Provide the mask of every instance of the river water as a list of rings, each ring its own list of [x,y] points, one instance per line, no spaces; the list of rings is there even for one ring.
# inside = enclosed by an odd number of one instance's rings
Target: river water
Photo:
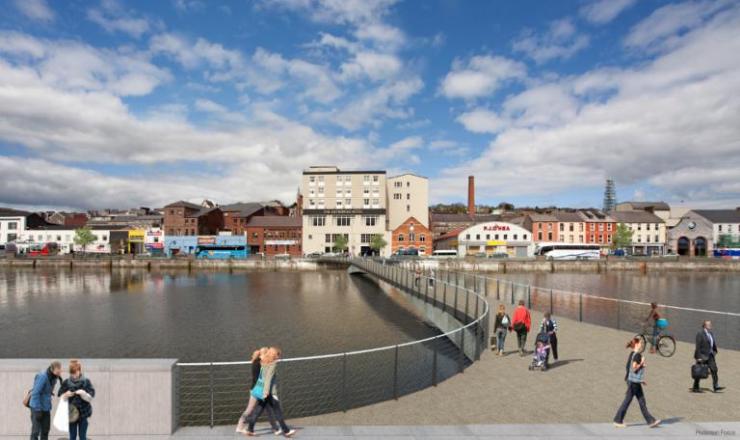
[[[285,357],[309,356],[385,346],[429,337],[438,333],[423,323],[418,316],[381,291],[376,284],[363,277],[348,276],[345,271],[220,273],[214,272],[161,274],[142,271],[80,271],[40,269],[0,271],[0,358],[176,358],[186,362],[247,360],[253,349],[263,345],[278,345],[283,349]]]

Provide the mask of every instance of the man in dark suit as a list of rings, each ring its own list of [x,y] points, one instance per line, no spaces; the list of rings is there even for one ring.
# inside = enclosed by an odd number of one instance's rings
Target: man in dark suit
[[[713,391],[717,393],[725,388],[718,385],[718,369],[715,358],[718,352],[715,335],[712,332],[712,325],[711,321],[704,321],[702,328],[696,335],[696,345],[694,357],[696,361],[707,365],[711,373],[713,382]],[[694,379],[694,383],[692,388],[692,392],[698,393],[702,392],[699,386],[700,379]]]

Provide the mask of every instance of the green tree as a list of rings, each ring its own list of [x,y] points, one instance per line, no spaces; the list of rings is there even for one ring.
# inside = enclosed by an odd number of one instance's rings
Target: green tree
[[[375,234],[371,239],[370,244],[370,248],[374,250],[376,253],[380,254],[380,251],[387,246],[388,243],[386,241],[383,237],[383,236],[379,234]]]
[[[347,249],[348,245],[348,238],[344,235],[339,235],[335,238],[334,243],[333,250],[336,252],[343,252]]]
[[[633,231],[626,225],[620,222],[617,226],[616,230],[612,237],[612,248],[616,249],[629,247],[632,243]]]
[[[96,241],[96,237],[92,232],[92,230],[88,227],[82,227],[75,230],[74,243],[82,247],[84,253],[86,250],[86,246]]]

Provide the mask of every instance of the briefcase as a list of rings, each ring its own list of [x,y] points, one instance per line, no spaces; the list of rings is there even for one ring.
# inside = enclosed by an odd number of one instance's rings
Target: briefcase
[[[708,378],[709,374],[709,368],[707,364],[701,363],[696,363],[691,367],[691,371],[692,379],[704,379]]]

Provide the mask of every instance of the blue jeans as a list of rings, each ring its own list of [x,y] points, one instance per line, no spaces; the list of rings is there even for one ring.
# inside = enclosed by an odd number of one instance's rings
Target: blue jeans
[[[507,330],[505,329],[498,329],[496,330],[497,350],[499,351],[503,351],[504,347],[505,340],[507,335]]]
[[[659,332],[659,329],[657,325],[654,325],[653,328],[651,343],[652,348],[656,348],[657,346],[657,340]]]
[[[624,418],[629,407],[633,399],[637,398],[643,417],[648,424],[652,424],[655,420],[648,410],[641,384],[637,383],[628,382],[625,397],[614,418],[614,422],[619,424],[623,423]]]
[[[80,417],[78,421],[74,423],[69,423],[69,440],[77,440],[79,434],[79,440],[87,440],[86,436],[88,427],[88,419],[84,417]]]

